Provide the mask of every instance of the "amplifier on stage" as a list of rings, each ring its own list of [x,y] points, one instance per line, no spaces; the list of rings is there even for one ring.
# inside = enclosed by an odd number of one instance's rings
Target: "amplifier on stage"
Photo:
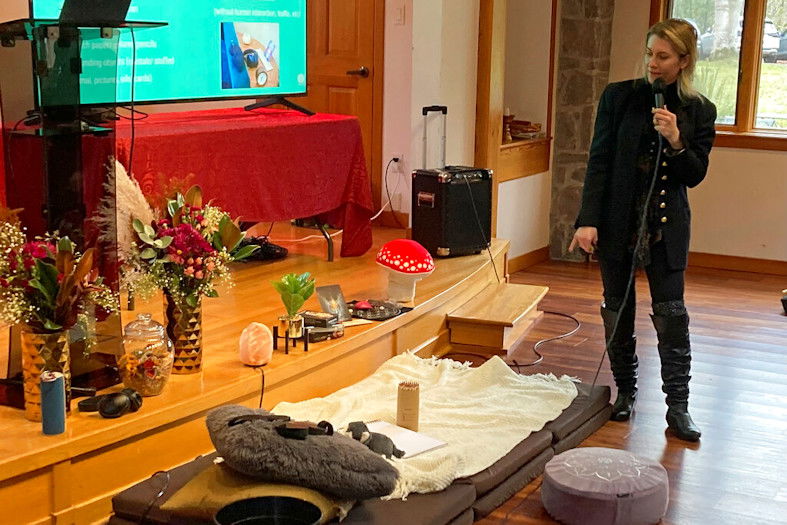
[[[420,243],[432,254],[438,256],[451,256],[477,253],[488,248],[491,236],[491,170],[462,166],[447,166],[441,169],[419,169],[412,172],[412,239]]]

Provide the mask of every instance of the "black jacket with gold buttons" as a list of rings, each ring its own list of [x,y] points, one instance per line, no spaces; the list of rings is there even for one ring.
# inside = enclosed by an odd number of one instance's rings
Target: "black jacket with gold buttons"
[[[628,258],[631,235],[637,226],[631,224],[632,210],[637,201],[637,156],[642,133],[652,118],[653,97],[650,84],[642,78],[609,84],[604,91],[599,103],[585,180],[581,208],[574,227],[595,226],[598,230],[598,250],[600,256],[621,260]],[[715,136],[716,109],[713,103],[702,97],[686,99],[678,109],[667,106],[676,116],[681,138],[686,150],[671,157],[661,154],[661,166],[654,191],[665,206],[659,210],[663,237],[666,246],[669,267],[676,270],[686,268],[690,230],[690,211],[686,188],[698,185],[707,173],[708,158]]]

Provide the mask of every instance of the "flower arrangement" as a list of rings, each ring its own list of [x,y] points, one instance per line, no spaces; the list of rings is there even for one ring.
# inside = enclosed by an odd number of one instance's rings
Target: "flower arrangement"
[[[1,209],[0,214],[0,319],[7,324],[24,324],[34,333],[53,333],[73,328],[86,313],[91,304],[95,306],[99,315],[107,315],[118,310],[118,297],[104,282],[93,265],[95,251],[92,247],[81,254],[75,251],[74,244],[66,237],[61,237],[56,233],[36,238],[28,242],[17,215],[21,210]]]
[[[229,263],[247,258],[256,250],[257,246],[240,246],[243,234],[227,213],[210,204],[203,205],[201,188],[193,186],[184,194],[178,193],[167,202],[161,218],[146,224],[137,218],[133,219],[133,227],[137,238],[131,250],[130,271],[126,273],[126,281],[133,293],[149,298],[157,289],[162,289],[178,304],[196,307],[201,296],[218,297],[216,285],[230,282]]]

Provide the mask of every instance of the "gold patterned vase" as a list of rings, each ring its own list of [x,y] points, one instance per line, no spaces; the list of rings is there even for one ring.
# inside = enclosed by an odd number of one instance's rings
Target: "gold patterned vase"
[[[22,361],[24,389],[25,417],[33,422],[42,420],[40,377],[43,371],[62,372],[65,381],[66,411],[70,414],[70,401],[71,397],[70,386],[71,382],[70,361],[68,339],[68,331],[63,331],[52,333],[38,333],[22,329],[21,334]]]
[[[166,331],[174,346],[174,361],[172,369],[172,374],[187,374],[196,373],[201,370],[202,354],[202,327],[201,296],[198,300],[196,307],[178,303],[168,293],[164,293],[164,300],[166,323]]]

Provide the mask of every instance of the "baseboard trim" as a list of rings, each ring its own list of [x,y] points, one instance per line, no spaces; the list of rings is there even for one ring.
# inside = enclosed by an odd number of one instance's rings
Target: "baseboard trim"
[[[689,256],[688,263],[690,267],[700,267],[749,272],[753,273],[778,275],[783,276],[787,275],[787,261],[783,261],[724,255],[696,252],[689,252]]]
[[[409,220],[410,218],[408,213],[398,212],[393,212],[386,210],[381,213],[379,217],[375,221],[375,225],[408,229],[409,225]],[[399,222],[397,225],[397,218]]]
[[[525,269],[536,264],[549,260],[549,245],[536,250],[508,259],[508,268],[507,273],[511,274]]]

